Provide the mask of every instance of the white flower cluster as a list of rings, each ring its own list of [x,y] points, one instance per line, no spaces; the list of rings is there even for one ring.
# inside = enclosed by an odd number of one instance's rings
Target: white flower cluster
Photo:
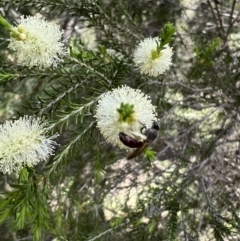
[[[47,23],[46,21],[35,16],[25,18],[22,16],[19,24],[17,27],[13,27],[14,31],[10,40],[9,48],[16,52],[17,59],[20,64],[30,67],[37,66],[40,68],[50,67],[51,65],[55,66],[61,61],[61,57],[67,54],[67,52],[61,40],[63,32],[59,30],[59,27],[55,24]]]
[[[148,128],[152,125],[152,121],[156,120],[155,107],[151,103],[151,99],[146,95],[137,89],[133,89],[127,86],[123,86],[120,88],[118,88],[104,94],[101,99],[100,99],[96,108],[96,113],[97,125],[103,135],[108,142],[114,144],[112,145],[117,145],[121,148],[126,148],[126,146],[120,141],[118,136],[119,132],[123,132],[131,136],[133,132],[140,133],[141,126],[145,124]],[[122,103],[125,104],[133,105],[134,112],[132,116],[132,120],[130,123],[121,121],[119,110]]]
[[[51,139],[55,139],[58,135],[56,134],[51,137],[46,137],[45,135],[46,129],[44,129],[45,123],[41,123],[40,119],[26,116],[14,121],[8,121],[4,124],[0,126],[0,170],[1,172],[10,174],[16,171],[17,172],[21,170],[25,166],[31,167],[35,165],[41,161],[45,161],[48,157],[54,153],[54,147],[57,143]]]
[[[170,66],[172,63],[171,59],[173,54],[173,52],[172,48],[167,45],[163,46],[166,47],[160,51],[160,53],[156,52],[159,41],[159,37],[151,38],[152,37],[144,39],[142,42],[140,42],[133,55],[135,64],[139,69],[140,73],[155,77],[163,73],[167,70],[168,70]]]

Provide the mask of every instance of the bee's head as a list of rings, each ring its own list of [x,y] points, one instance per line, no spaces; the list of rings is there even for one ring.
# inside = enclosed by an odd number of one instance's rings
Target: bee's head
[[[153,120],[153,123],[151,128],[154,129],[159,130],[159,125],[157,121]]]

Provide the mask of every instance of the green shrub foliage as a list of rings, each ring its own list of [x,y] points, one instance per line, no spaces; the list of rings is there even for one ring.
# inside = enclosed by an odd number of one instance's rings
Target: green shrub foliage
[[[239,113],[240,97],[240,73],[239,69],[240,53],[239,16],[240,6],[238,1],[131,0],[2,0],[0,4],[0,14],[11,24],[15,26],[21,16],[40,16],[49,22],[54,23],[64,30],[63,41],[68,53],[63,57],[63,61],[55,67],[43,68],[22,66],[17,60],[13,51],[8,49],[10,33],[0,25],[0,123],[4,124],[8,120],[15,120],[26,115],[39,117],[49,123],[47,127],[50,136],[59,132],[54,156],[34,167],[25,167],[18,173],[0,174],[0,232],[2,241],[32,240],[77,241],[95,241],[184,240],[194,241],[203,240],[239,240],[240,220],[239,212],[240,184]],[[97,103],[103,94],[124,85],[140,90],[151,97],[152,104],[156,107],[160,128],[158,137],[144,153],[131,160],[125,160],[129,152],[107,143],[97,127],[97,122],[95,116]],[[158,46],[161,51],[166,43],[173,48],[174,53],[170,69],[156,78],[140,73],[133,60],[133,54],[138,44],[145,38],[161,36],[161,42]]]

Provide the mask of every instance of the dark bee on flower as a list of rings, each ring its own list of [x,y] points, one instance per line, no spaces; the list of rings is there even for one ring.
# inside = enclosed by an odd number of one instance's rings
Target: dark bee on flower
[[[138,148],[131,153],[127,156],[128,161],[129,160],[137,156],[143,152],[153,141],[157,138],[159,129],[159,124],[155,121],[153,121],[151,128],[146,128],[146,126],[144,126],[141,128],[141,132],[144,136],[145,137],[144,140],[139,140],[132,137],[122,132],[119,133],[119,138],[122,143],[127,146],[131,148]]]

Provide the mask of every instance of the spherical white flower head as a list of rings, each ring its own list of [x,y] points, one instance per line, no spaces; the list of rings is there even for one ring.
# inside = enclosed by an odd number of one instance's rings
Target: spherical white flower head
[[[0,172],[11,174],[15,171],[18,172],[25,166],[31,167],[35,165],[41,161],[45,161],[48,157],[54,153],[54,147],[57,143],[51,139],[55,139],[58,135],[56,134],[51,137],[45,137],[46,128],[43,127],[47,124],[45,123],[41,123],[40,119],[26,116],[14,121],[8,121],[4,124],[0,126]]]
[[[157,49],[157,42],[159,42],[159,37],[151,38],[152,37],[144,39],[140,44],[139,44],[134,53],[133,56],[135,64],[139,69],[140,73],[155,77],[163,73],[167,70],[169,69],[170,65],[172,65],[172,61],[171,61],[173,53],[172,48],[167,45],[165,45],[163,51],[162,49],[158,55],[156,51]]]
[[[61,61],[61,57],[67,53],[67,52],[62,43],[61,38],[63,33],[56,24],[47,23],[46,21],[35,16],[24,18],[22,15],[19,26],[13,28],[16,32],[13,33],[10,39],[10,43],[8,47],[16,52],[18,62],[25,66],[31,67],[36,66],[40,68],[45,68],[53,65],[54,67]],[[18,33],[18,35],[15,34]]]
[[[122,87],[115,89],[112,91],[108,92],[101,97],[96,108],[96,113],[97,125],[107,142],[117,145],[121,148],[127,148],[120,140],[118,135],[120,131],[132,136],[133,132],[142,134],[140,130],[143,125],[146,125],[148,127],[152,126],[152,122],[156,119],[155,109],[156,107],[151,104],[151,99],[146,95],[137,89],[133,89],[127,86],[122,86]],[[126,104],[133,105],[134,112],[130,122],[123,122],[120,115],[119,111],[118,111],[122,104]]]

